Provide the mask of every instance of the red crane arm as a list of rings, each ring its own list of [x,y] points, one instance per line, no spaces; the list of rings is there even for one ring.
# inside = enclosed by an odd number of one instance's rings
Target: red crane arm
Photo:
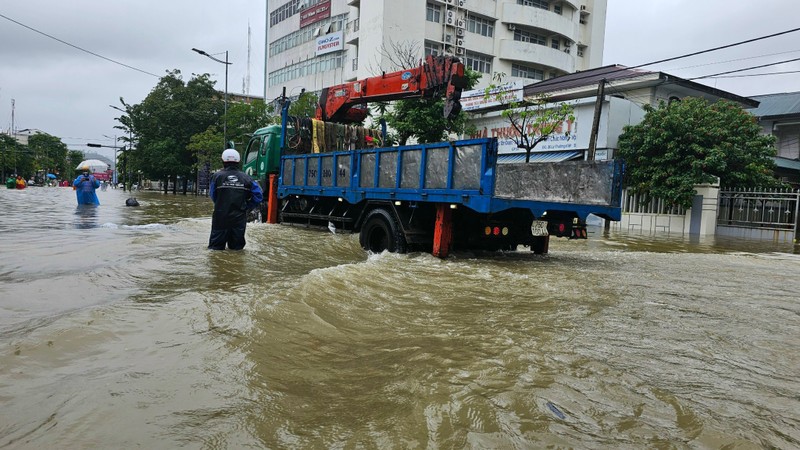
[[[365,104],[372,101],[384,101],[411,98],[434,97],[443,93],[446,97],[444,112],[445,117],[453,117],[461,110],[460,101],[461,90],[468,84],[464,72],[464,66],[457,57],[445,56],[433,57],[429,55],[421,66],[406,70],[402,70],[322,89],[315,117],[319,120],[346,123],[359,122],[366,117],[366,108],[353,108],[353,106]]]

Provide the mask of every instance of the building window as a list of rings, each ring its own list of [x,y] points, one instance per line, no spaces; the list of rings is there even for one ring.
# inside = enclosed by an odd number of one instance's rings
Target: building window
[[[562,15],[563,11],[562,10],[562,5],[558,4],[553,6],[553,12],[557,14]]]
[[[560,39],[556,38],[552,39],[551,40],[551,47],[558,50],[560,49]]]
[[[467,52],[465,56],[465,66],[471,69],[479,72],[488,74],[492,73],[492,57],[472,52]]]
[[[428,3],[426,9],[426,20],[432,22],[441,23],[441,6],[430,3]]]
[[[549,1],[541,0],[517,0],[517,4],[527,6],[531,6],[543,9],[548,11],[550,5]]]
[[[544,71],[530,67],[517,64],[512,64],[512,70],[511,75],[514,77],[518,77],[537,80],[544,80]]]
[[[269,80],[270,85],[277,85],[300,77],[313,75],[322,72],[342,68],[346,59],[346,52],[336,52],[311,59],[279,69],[270,73]]]
[[[547,38],[543,36],[537,34],[522,30],[517,29],[514,33],[514,40],[519,41],[533,43],[546,46],[547,44]]]
[[[312,40],[319,35],[342,30],[347,22],[348,18],[348,14],[341,14],[314,24],[313,26],[309,26],[289,34],[271,43],[269,47],[270,57],[290,49],[306,43]]]
[[[429,41],[425,41],[424,48],[424,55],[427,56],[429,55],[434,56],[438,56],[442,54],[441,45],[437,43]]]
[[[494,21],[483,18],[470,14],[467,17],[467,30],[473,33],[479,34],[483,36],[489,37],[493,37],[494,29]]]

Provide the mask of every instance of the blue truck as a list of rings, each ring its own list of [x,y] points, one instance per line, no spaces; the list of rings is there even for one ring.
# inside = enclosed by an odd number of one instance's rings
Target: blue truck
[[[254,133],[245,152],[244,169],[262,184],[267,197],[258,216],[265,221],[358,233],[361,247],[374,253],[386,250],[393,252],[426,251],[445,258],[453,250],[514,250],[523,245],[538,254],[547,253],[550,236],[578,239],[587,239],[586,219],[591,214],[610,220],[620,220],[623,166],[620,161],[573,161],[556,163],[498,164],[498,146],[495,137],[398,146],[368,148],[361,139],[349,140],[337,148],[319,152],[300,151],[289,143],[301,137],[299,122],[289,117],[284,104],[281,124],[261,128]],[[323,92],[322,99],[331,98],[330,92]]]

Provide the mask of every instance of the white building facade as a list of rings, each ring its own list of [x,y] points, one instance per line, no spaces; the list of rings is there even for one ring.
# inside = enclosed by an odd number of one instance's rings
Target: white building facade
[[[267,99],[280,96],[285,87],[288,96],[297,95],[301,90],[316,91],[329,86],[398,70],[395,48],[416,49],[420,60],[427,54],[447,54],[459,56],[466,66],[483,74],[479,87],[487,87],[495,73],[506,74],[505,81],[521,81],[526,84],[600,66],[602,62],[606,16],[607,0],[279,0],[268,3]]]

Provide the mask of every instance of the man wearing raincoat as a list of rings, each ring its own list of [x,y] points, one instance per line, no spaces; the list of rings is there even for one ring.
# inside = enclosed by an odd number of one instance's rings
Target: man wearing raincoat
[[[93,175],[89,174],[88,169],[84,168],[82,176],[80,175],[74,180],[73,185],[75,187],[78,205],[88,205],[90,204],[99,205],[99,200],[96,194],[96,190],[100,185],[100,183]]]

